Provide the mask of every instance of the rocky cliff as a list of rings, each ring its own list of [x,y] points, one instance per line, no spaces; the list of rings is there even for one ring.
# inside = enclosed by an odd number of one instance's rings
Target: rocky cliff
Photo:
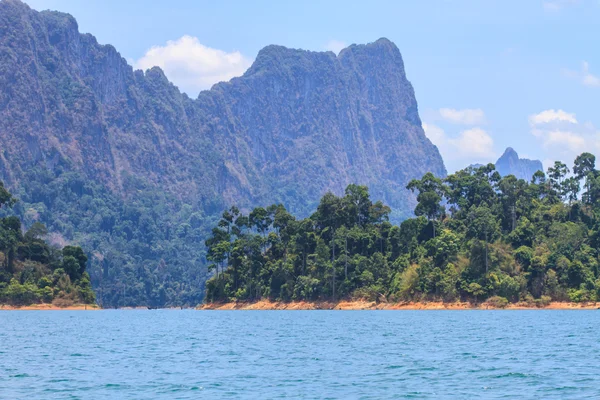
[[[537,160],[532,160],[520,158],[515,150],[510,147],[508,147],[500,158],[496,161],[495,165],[497,170],[502,176],[513,175],[519,179],[523,179],[527,181],[531,180],[535,172],[539,171],[543,171],[543,166],[541,161]]]
[[[396,210],[398,218],[410,215],[414,200],[404,188],[409,180],[430,171],[442,177],[446,172],[438,150],[424,135],[412,86],[406,77],[399,48],[385,38],[366,45],[352,45],[339,53],[314,52],[271,46],[262,49],[245,75],[220,84],[192,99],[172,85],[159,68],[135,72],[111,45],[100,45],[91,34],[79,34],[77,23],[70,15],[51,11],[37,12],[18,0],[0,1],[0,102],[0,177],[24,199],[21,212],[32,220],[41,219],[61,240],[85,242],[98,265],[96,275],[91,271],[95,286],[110,284],[112,294],[126,286],[119,263],[142,268],[146,286],[130,296],[140,298],[161,284],[160,304],[181,289],[167,283],[187,276],[183,271],[203,264],[203,257],[189,248],[202,242],[202,223],[231,203],[245,207],[281,202],[296,213],[308,214],[323,193],[330,190],[340,194],[349,182],[369,185],[373,198],[383,200]],[[191,254],[175,271],[168,269],[183,255],[164,250],[172,244],[174,224],[199,227],[191,240],[187,228],[176,236],[187,242],[184,253]],[[43,220],[51,209],[56,216],[56,207],[63,207],[62,221]],[[118,246],[122,260],[107,262]],[[177,216],[176,220],[159,220],[164,213]],[[162,201],[166,202],[163,212],[151,208]],[[139,240],[142,250],[131,249],[132,240]],[[146,231],[152,229],[161,232],[149,239]],[[98,229],[105,233],[101,240],[96,238]],[[132,204],[139,211],[130,216]]]

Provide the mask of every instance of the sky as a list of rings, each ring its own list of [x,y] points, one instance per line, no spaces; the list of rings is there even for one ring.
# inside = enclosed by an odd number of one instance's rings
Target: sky
[[[413,83],[426,135],[439,147],[449,173],[473,163],[494,162],[509,145],[523,157],[540,159],[546,167],[559,159],[571,166],[575,156],[586,150],[600,156],[600,54],[598,43],[600,36],[600,0],[427,0],[413,1],[379,0],[361,1],[343,0],[262,1],[130,0],[25,0],[34,10],[50,9],[70,13],[77,19],[80,31],[93,34],[101,44],[112,44],[135,68],[146,69],[158,64],[172,82],[193,98],[216,82],[242,75],[262,47],[273,44],[316,51],[338,51],[347,45],[373,42],[382,36],[392,40],[402,52],[408,79]]]

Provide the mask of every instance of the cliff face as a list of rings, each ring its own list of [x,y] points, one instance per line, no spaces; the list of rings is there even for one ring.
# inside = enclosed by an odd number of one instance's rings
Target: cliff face
[[[56,12],[36,12],[17,0],[5,0],[0,3],[0,49],[2,56],[0,75],[0,136],[6,145],[0,167],[3,178],[11,184],[18,182],[26,169],[40,164],[51,170],[60,165],[67,169],[83,171],[86,176],[102,183],[115,191],[122,190],[122,173],[132,174],[173,189],[184,183],[195,185],[186,163],[194,163],[201,175],[209,174],[214,165],[204,168],[205,158],[197,155],[214,150],[212,144],[205,144],[204,136],[195,134],[189,123],[187,109],[194,108],[194,103],[170,84],[160,69],[153,69],[146,72],[134,71],[111,45],[100,46],[93,36],[79,34],[76,21],[69,15]],[[198,190],[187,191],[191,197],[198,197]],[[216,193],[199,193],[203,198]]]
[[[210,109],[210,105],[218,102],[224,106],[210,115],[230,115],[229,124],[216,127],[224,132],[217,135],[227,141],[219,150],[226,160],[227,175],[232,178],[227,187],[239,187],[255,201],[265,202],[263,193],[271,193],[268,201],[277,200],[301,209],[303,204],[316,200],[328,189],[340,194],[349,183],[368,184],[374,195],[405,211],[409,208],[407,193],[404,188],[409,180],[424,173],[431,167],[438,176],[446,173],[437,150],[424,135],[418,114],[414,92],[404,73],[402,58],[396,46],[384,38],[374,43],[346,48],[337,58],[332,52],[321,53],[289,49],[278,46],[269,46],[261,51],[251,68],[240,78],[216,85],[211,91],[201,93],[196,103],[204,110]],[[285,194],[291,189],[298,194],[290,197]]]
[[[69,15],[56,12],[36,12],[17,0],[0,1],[0,139],[0,177],[12,188],[24,187],[27,172],[40,167],[54,177],[73,171],[101,186],[119,201],[136,203],[140,184],[157,189],[206,216],[213,215],[232,203],[245,207],[281,202],[293,211],[304,215],[311,211],[322,194],[329,190],[340,194],[349,182],[369,185],[373,198],[383,200],[399,212],[396,217],[410,216],[414,202],[405,187],[409,180],[430,171],[442,177],[446,172],[438,150],[424,135],[412,86],[406,77],[399,49],[387,39],[346,48],[337,56],[331,52],[313,52],[269,46],[261,50],[251,68],[241,77],[217,85],[192,100],[170,83],[159,68],[135,72],[111,45],[99,45],[93,36],[79,33],[76,21]],[[169,256],[154,252],[152,257],[169,262]],[[73,222],[73,230],[87,229]],[[23,193],[33,203],[33,194]],[[75,235],[61,232],[69,240]],[[71,207],[86,207],[78,202]],[[42,199],[51,210],[51,202]]]
[[[520,158],[519,157],[515,150],[509,147],[505,151],[503,155],[496,161],[495,165],[497,170],[502,176],[513,175],[519,179],[523,179],[527,181],[531,180],[535,172],[539,171],[543,171],[543,166],[540,160],[532,160]]]

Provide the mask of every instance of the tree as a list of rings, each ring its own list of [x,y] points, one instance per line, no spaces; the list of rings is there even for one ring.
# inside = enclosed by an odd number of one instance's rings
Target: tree
[[[519,198],[523,196],[523,185],[524,181],[515,179],[517,178],[513,175],[507,175],[498,182],[498,190],[499,192],[498,197],[502,206],[503,214],[500,216],[503,222],[503,226],[506,230],[511,231],[515,230],[517,219],[517,203]]]
[[[347,207],[347,215],[349,219],[343,223],[349,227],[355,224],[362,226],[370,222],[370,213],[372,205],[369,194],[368,188],[364,186],[352,184],[346,188],[345,193],[344,202]]]
[[[62,269],[66,272],[71,280],[71,281],[75,281],[79,276],[79,272],[80,266],[78,261],[75,257],[71,256],[65,256],[63,259],[62,265]]]
[[[552,193],[557,197],[562,197],[563,193],[563,182],[566,175],[570,172],[567,166],[563,163],[559,161],[555,161],[554,166],[548,168],[548,175],[551,187],[553,189]]]
[[[207,260],[214,262],[216,266],[216,270],[217,278],[219,275],[219,265],[223,271],[224,267],[224,264],[228,257],[231,247],[231,243],[228,241],[221,241],[209,247],[207,256]]]
[[[88,259],[84,252],[82,248],[78,246],[65,246],[62,251],[64,259],[71,257],[74,259],[77,264],[73,273],[69,273],[72,280],[79,279],[85,271]],[[64,270],[68,272],[67,268]]]
[[[575,158],[574,164],[573,171],[576,177],[580,180],[588,176],[587,175],[595,170],[595,157],[593,154],[585,152]]]
[[[249,221],[250,225],[256,228],[256,230],[264,236],[273,222],[266,209],[262,207],[258,207],[253,209],[249,216]]]
[[[498,221],[489,208],[485,206],[479,206],[471,209],[469,213],[467,233],[469,237],[484,241],[485,241],[485,270],[487,275],[489,265],[489,259],[488,255],[489,251],[489,243],[497,238],[498,230]]]
[[[429,221],[433,221],[433,237],[435,237],[435,221],[444,214],[445,208],[441,205],[442,197],[446,191],[442,181],[431,173],[426,173],[421,180],[412,179],[406,188],[412,191],[418,190],[417,201],[418,203],[415,209],[415,215],[419,216],[422,215],[426,216]]]
[[[453,232],[447,229],[445,229],[435,238],[427,242],[428,253],[432,256],[436,266],[443,267],[449,262],[455,259],[460,249],[460,238]]]
[[[48,233],[47,228],[43,224],[39,222],[35,222],[27,231],[24,236],[24,239],[27,241],[39,240],[46,236]]]
[[[577,200],[578,193],[580,192],[580,184],[579,180],[575,177],[571,177],[564,180],[561,185],[561,193],[564,199],[568,201],[569,205],[570,205]]]
[[[591,181],[594,177],[595,167],[595,156],[590,153],[585,152],[575,158],[573,172],[576,178],[580,180],[585,179],[586,181],[587,192],[584,195],[584,201],[591,204],[590,189]]]

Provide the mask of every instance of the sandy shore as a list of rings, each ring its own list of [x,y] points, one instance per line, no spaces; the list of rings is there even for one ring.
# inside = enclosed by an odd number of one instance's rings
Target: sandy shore
[[[390,303],[378,303],[366,301],[351,301],[329,302],[325,301],[313,302],[274,302],[265,300],[254,302],[220,303],[211,303],[198,306],[197,310],[474,310],[499,309],[485,303],[475,304],[464,302],[445,303],[441,302],[412,302]],[[583,310],[600,309],[600,303],[591,302],[587,303],[557,302],[551,302],[548,306],[544,307],[531,306],[524,303],[512,303],[502,309],[509,310],[543,309],[566,310]],[[98,305],[88,305],[80,304],[64,307],[60,307],[50,304],[36,304],[32,305],[19,307],[7,305],[0,305],[0,311],[5,310],[102,310]],[[118,309],[135,310],[147,310],[147,307],[124,307]],[[171,308],[179,310],[181,308]]]
[[[379,303],[364,301],[317,302],[273,302],[265,300],[254,302],[220,303],[211,303],[202,305],[197,308],[200,310],[474,310],[497,309],[485,303],[477,304],[462,302],[445,303],[443,302],[412,302],[390,303]],[[512,303],[502,309],[509,310],[536,309],[572,310],[591,309],[599,309],[600,303],[582,303],[560,302],[552,302],[547,306],[542,308],[521,303]]]
[[[25,306],[20,307],[8,305],[0,305],[0,310],[99,310],[101,309],[98,305],[82,304],[77,304],[69,306],[63,307],[59,307],[55,305],[51,304],[35,304],[31,305]]]

